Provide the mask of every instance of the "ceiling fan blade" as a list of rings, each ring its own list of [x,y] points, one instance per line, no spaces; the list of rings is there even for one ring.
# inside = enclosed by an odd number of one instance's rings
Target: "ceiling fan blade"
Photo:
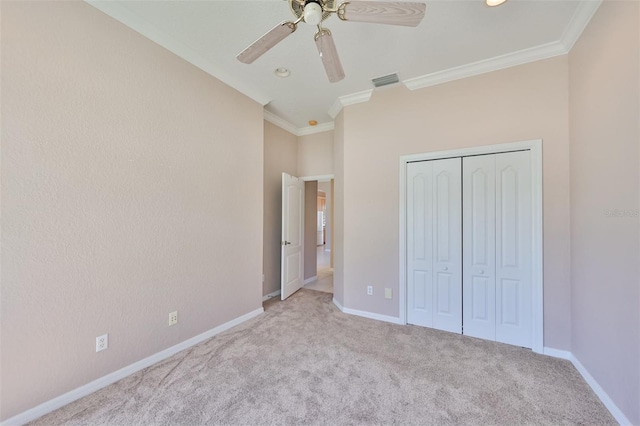
[[[272,29],[257,40],[237,55],[237,59],[241,62],[248,64],[250,64],[296,30],[297,26],[295,22],[283,22]]]
[[[425,3],[407,2],[360,1],[352,1],[341,4],[338,10],[338,14],[339,18],[346,21],[350,21],[397,25],[415,27],[421,22],[424,16],[426,7]]]
[[[328,78],[331,83],[337,82],[341,80],[346,76],[343,69],[330,31],[323,28],[316,33],[314,38],[324,66]]]

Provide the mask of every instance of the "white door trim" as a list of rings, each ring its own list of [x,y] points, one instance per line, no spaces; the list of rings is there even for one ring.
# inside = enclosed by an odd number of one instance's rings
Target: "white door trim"
[[[305,181],[329,181],[335,178],[333,174],[327,174],[327,175],[307,176],[299,178]]]
[[[473,147],[426,153],[401,156],[399,160],[400,177],[399,182],[399,300],[400,323],[407,324],[406,264],[406,245],[406,179],[407,175],[406,170],[407,164],[411,162],[477,155],[490,154],[522,150],[530,150],[532,186],[532,234],[532,284],[533,288],[532,303],[532,351],[542,354],[544,349],[543,308],[543,222],[542,209],[543,205],[542,154],[542,139],[524,141],[486,146]]]

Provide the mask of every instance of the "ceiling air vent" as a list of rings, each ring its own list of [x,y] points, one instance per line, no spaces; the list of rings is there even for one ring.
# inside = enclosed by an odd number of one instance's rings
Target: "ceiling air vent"
[[[371,80],[376,88],[393,84],[398,83],[399,81],[398,75],[395,73],[389,75],[378,77]]]

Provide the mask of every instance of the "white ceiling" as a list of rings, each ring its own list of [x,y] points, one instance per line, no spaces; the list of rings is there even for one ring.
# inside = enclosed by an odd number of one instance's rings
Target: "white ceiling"
[[[373,87],[370,79],[396,72],[408,87],[414,89],[509,66],[566,53],[600,4],[599,0],[510,0],[500,7],[488,8],[482,0],[427,0],[426,16],[418,28],[341,21],[333,15],[323,25],[331,30],[347,77],[338,83],[329,83],[312,38],[316,28],[302,23],[294,33],[250,65],[240,63],[235,57],[243,49],[277,24],[293,18],[287,0],[248,1],[244,0],[220,1],[151,0],[139,1],[123,0],[86,0],[91,4],[178,55],[266,106],[267,118],[298,134],[309,132],[308,121],[313,119],[321,123],[317,130],[331,128],[334,114],[345,104],[367,100]],[[275,76],[273,72],[277,67],[287,67],[292,75],[284,79]]]

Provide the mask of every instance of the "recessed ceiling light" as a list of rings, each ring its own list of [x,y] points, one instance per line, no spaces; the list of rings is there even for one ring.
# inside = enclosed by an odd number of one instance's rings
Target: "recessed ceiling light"
[[[506,0],[485,0],[487,6],[492,7],[498,6],[506,2]]]
[[[315,126],[319,123],[315,120],[309,120],[308,124],[311,126]]]
[[[275,75],[282,78],[286,78],[286,77],[290,76],[290,71],[286,68],[282,67],[278,67],[280,68],[276,68],[276,69],[274,72]]]

